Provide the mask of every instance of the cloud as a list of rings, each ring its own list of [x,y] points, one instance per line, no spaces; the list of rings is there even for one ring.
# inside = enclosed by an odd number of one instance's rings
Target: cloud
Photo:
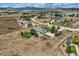
[[[44,8],[79,8],[79,4],[77,3],[0,3],[0,8],[4,8],[9,7],[15,8],[26,7],[31,7]]]

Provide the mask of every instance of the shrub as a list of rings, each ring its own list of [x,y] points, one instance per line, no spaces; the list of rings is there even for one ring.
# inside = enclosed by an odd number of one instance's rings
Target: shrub
[[[36,36],[34,37],[38,37],[38,36],[35,30],[31,29],[31,31],[30,31],[32,35]]]
[[[75,53],[76,55],[76,50],[75,46],[71,46],[71,50],[70,51],[71,53]]]
[[[53,26],[51,30],[51,33],[54,33],[56,29],[55,30],[55,26]]]
[[[68,53],[72,53],[69,51],[71,50],[71,46],[69,44],[66,49],[67,54]]]
[[[72,38],[72,42],[76,44],[78,44],[79,42],[79,36],[77,35],[73,35]]]
[[[30,38],[32,36],[30,32],[23,32],[23,37],[26,38]]]
[[[30,22],[30,17],[28,16],[22,16],[20,17],[24,19],[22,20],[29,20]]]
[[[72,53],[76,54],[76,49],[74,45],[70,46],[69,44],[66,49],[67,54],[68,53]]]

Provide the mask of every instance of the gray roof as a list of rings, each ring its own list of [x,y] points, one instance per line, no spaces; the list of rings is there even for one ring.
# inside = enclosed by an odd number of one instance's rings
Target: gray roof
[[[38,33],[43,33],[47,32],[47,30],[41,26],[40,27],[39,25],[32,28],[33,29]]]
[[[58,22],[62,21],[63,23],[64,19],[65,18],[61,18],[57,19],[57,21]]]

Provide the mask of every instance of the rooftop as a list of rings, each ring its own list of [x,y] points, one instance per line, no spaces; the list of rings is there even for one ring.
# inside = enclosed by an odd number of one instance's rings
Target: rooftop
[[[47,31],[47,30],[41,26],[39,25],[32,28],[37,32],[42,33],[48,32]]]

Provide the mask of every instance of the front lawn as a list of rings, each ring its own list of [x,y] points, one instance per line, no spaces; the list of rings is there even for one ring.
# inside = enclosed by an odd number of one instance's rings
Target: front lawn
[[[78,44],[79,42],[79,35],[73,35],[72,37],[72,41],[74,44]]]
[[[74,45],[72,46],[71,47],[70,53],[71,51],[71,53],[75,53],[76,55],[76,49]]]
[[[56,25],[61,26],[69,26],[70,24],[70,22],[55,22]]]
[[[76,54],[76,49],[74,45],[70,46],[67,46],[66,51],[68,53],[72,53]]]
[[[30,38],[32,36],[31,32],[23,32],[23,37],[26,38]]]
[[[62,26],[70,26],[71,22],[69,21],[61,21],[57,22],[56,20],[55,25]]]

